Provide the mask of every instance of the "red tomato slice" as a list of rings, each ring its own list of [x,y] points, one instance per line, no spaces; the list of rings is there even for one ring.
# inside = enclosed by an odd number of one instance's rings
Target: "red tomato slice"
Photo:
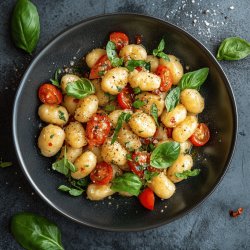
[[[206,144],[209,140],[210,136],[210,132],[209,129],[206,124],[202,123],[200,123],[193,134],[189,139],[194,146],[202,146]]]
[[[62,102],[62,98],[63,98],[62,94],[58,88],[57,88],[53,85],[48,83],[44,83],[39,87],[38,94],[40,101],[47,104],[59,104]]]
[[[170,69],[165,66],[161,65],[160,64],[156,70],[156,75],[158,75],[161,79],[160,91],[165,92],[167,92],[171,87],[173,83],[172,75],[171,74]]]
[[[139,196],[138,196],[140,203],[146,208],[150,210],[154,210],[154,207],[155,199],[153,191],[149,188],[145,188],[147,189],[144,189],[142,193],[141,192]]]
[[[129,40],[128,36],[124,33],[120,32],[114,32],[110,34],[110,41],[114,42],[116,46],[116,48],[118,51],[122,49],[125,46],[129,44]]]
[[[89,79],[94,79],[101,78],[106,72],[112,68],[111,62],[109,60],[107,56],[108,55],[103,55],[95,64],[91,69],[89,77]]]
[[[90,146],[97,146],[102,145],[108,136],[109,133],[111,128],[111,122],[109,118],[106,114],[96,114],[92,116],[92,117],[87,123],[86,129],[87,139]]]
[[[141,178],[142,178],[144,174],[144,170],[146,169],[149,164],[150,158],[150,154],[146,152],[136,152],[132,154],[132,161],[128,161],[128,164],[132,172],[139,176]]]
[[[128,84],[126,87],[122,89],[122,91],[118,94],[117,98],[119,106],[123,109],[132,109],[132,105],[134,100],[134,94],[132,89]]]
[[[108,183],[112,180],[113,174],[113,170],[112,166],[105,162],[100,162],[102,163],[98,163],[95,168],[90,174],[90,178],[92,181],[94,183],[98,185],[104,185]]]

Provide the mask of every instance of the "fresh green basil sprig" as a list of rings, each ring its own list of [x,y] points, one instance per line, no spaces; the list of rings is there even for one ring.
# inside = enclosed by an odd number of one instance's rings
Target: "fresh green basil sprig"
[[[109,41],[106,46],[106,50],[108,58],[110,61],[113,67],[117,67],[122,65],[123,63],[123,59],[118,57],[116,50],[116,44],[111,41]]]
[[[168,112],[172,111],[178,104],[179,103],[180,95],[180,88],[178,87],[176,87],[172,89],[171,90],[167,95],[165,101],[165,105]]]
[[[198,70],[186,73],[183,75],[178,85],[179,86],[181,90],[187,89],[199,89],[200,86],[204,83],[207,78],[209,72],[209,68],[207,68],[206,67]]]
[[[218,50],[216,58],[219,60],[239,60],[244,58],[250,55],[250,43],[247,41],[241,38],[237,37],[228,37],[230,38],[226,38],[221,44]]]
[[[116,177],[112,182],[111,189],[117,192],[127,192],[132,195],[137,196],[139,195],[141,187],[142,187],[142,183],[139,177],[133,173],[126,173],[121,176]]]
[[[114,132],[111,142],[111,144],[114,144],[115,140],[116,141],[118,134],[118,133],[120,130],[122,126],[123,122],[128,122],[131,116],[131,114],[130,113],[122,112],[120,116],[118,118],[117,124],[115,129]]]
[[[165,43],[164,39],[161,39],[161,40],[156,50],[155,48],[152,53],[154,54],[152,55],[162,58],[167,61],[171,61],[170,60],[167,54],[166,55],[163,51],[165,47]]]
[[[153,151],[150,158],[150,165],[156,168],[163,169],[170,167],[174,161],[178,158],[180,151],[180,144],[177,142],[166,142],[157,146]]]
[[[30,54],[32,53],[36,46],[39,39],[40,33],[40,25],[39,16],[37,10],[37,9],[33,3],[28,0],[18,0],[16,4],[12,15],[11,22],[11,34],[14,42],[16,46],[24,50]]]
[[[126,68],[131,72],[137,67],[143,67],[147,70],[150,71],[150,66],[151,68],[150,62],[147,62],[143,60],[129,60],[127,63]]]
[[[21,246],[27,250],[46,250],[50,249],[57,250],[64,250],[61,240],[61,233],[57,226],[53,223],[45,218],[32,213],[22,212],[24,213],[19,213],[13,216],[11,220],[11,232],[16,240]]]
[[[200,172],[202,170],[198,169],[193,169],[195,170],[186,170],[181,173],[175,173],[175,176],[179,178],[187,179],[188,177],[197,176]]]
[[[81,99],[85,97],[94,93],[95,93],[95,89],[93,85],[90,80],[89,80],[85,78],[82,78],[78,80],[73,82],[69,82],[67,85],[66,90],[67,95],[71,96],[77,99]]]
[[[157,126],[159,126],[158,119],[158,109],[155,103],[154,102],[151,106],[150,110],[150,114],[151,114]]]
[[[58,75],[61,74],[62,70],[59,68],[55,71],[54,78],[55,79],[50,79],[51,83],[57,87],[60,88],[60,83],[59,82]]]

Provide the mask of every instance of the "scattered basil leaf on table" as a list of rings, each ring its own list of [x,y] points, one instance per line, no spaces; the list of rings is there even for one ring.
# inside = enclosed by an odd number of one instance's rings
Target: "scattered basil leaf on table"
[[[135,100],[137,101],[134,101],[132,105],[133,107],[138,109],[139,108],[145,105],[146,103],[145,102],[140,100]]]
[[[11,34],[14,42],[16,46],[24,50],[30,54],[32,53],[36,46],[39,38],[40,32],[40,25],[39,16],[37,10],[37,9],[33,3],[27,0],[18,0],[16,4],[12,15],[11,22]]]
[[[165,101],[165,105],[168,112],[172,111],[178,104],[179,103],[180,95],[180,88],[178,87],[171,89],[169,93],[167,95]]]
[[[5,168],[13,165],[13,163],[11,162],[4,162],[0,161],[0,166],[1,168]]]
[[[60,231],[56,225],[50,221],[43,217],[32,213],[24,212],[23,213],[19,213],[13,216],[11,220],[11,232],[18,243],[24,248],[28,250],[47,250],[51,249],[56,250],[64,250],[61,240],[61,235]]]
[[[158,109],[155,103],[154,103],[151,105],[150,112],[153,118],[156,123],[157,126],[159,126],[158,119]]]
[[[186,170],[181,173],[175,173],[175,176],[179,178],[187,179],[188,177],[197,176],[200,172],[202,170],[198,169],[193,169],[195,170]]]
[[[133,89],[134,94],[140,94],[142,92],[140,88],[138,87],[137,87]]]
[[[123,122],[128,122],[131,116],[131,114],[129,113],[122,112],[118,119],[116,127],[114,131],[113,138],[112,136],[111,144],[112,144],[116,141],[118,134],[118,133],[122,126]]]
[[[180,151],[180,144],[177,142],[166,142],[157,146],[152,153],[150,159],[150,165],[156,168],[163,169],[170,167],[174,161],[178,158]]]
[[[52,164],[52,169],[56,171],[65,175],[65,176],[68,175],[69,171],[76,172],[76,168],[73,163],[68,160],[66,156],[66,148],[65,146],[64,157],[60,160],[59,160]]]
[[[79,189],[69,187],[65,185],[60,185],[58,188],[58,190],[65,192],[67,192],[72,196],[78,196],[82,195],[83,191],[83,190],[79,188]]]
[[[178,85],[179,86],[181,90],[187,89],[199,89],[200,86],[204,83],[207,78],[209,72],[209,68],[203,68],[198,70],[186,73],[183,75]]]
[[[250,55],[250,43],[247,41],[241,38],[237,37],[228,37],[230,38],[226,38],[221,44],[218,50],[216,58],[219,60],[239,60],[244,58]]]
[[[167,54],[166,55],[163,51],[165,47],[165,43],[164,39],[161,39],[160,43],[159,44],[157,49],[154,49],[152,53],[154,54],[152,55],[162,58],[167,61],[171,61],[170,60]]]
[[[132,173],[126,173],[121,176],[116,177],[112,182],[111,189],[117,192],[127,192],[131,194],[131,195],[138,196],[140,192],[141,186],[142,188],[142,183],[139,177],[136,175]]]
[[[135,68],[140,67],[144,67],[145,69],[150,71],[150,62],[147,62],[143,60],[129,60],[127,63],[126,67],[131,73]]]
[[[56,70],[54,77],[54,79],[50,79],[51,83],[59,88],[60,88],[60,83],[59,82],[58,75],[61,74],[62,70],[60,68]]]
[[[123,63],[123,59],[118,57],[116,50],[116,44],[111,41],[109,41],[106,46],[106,50],[108,58],[110,61],[113,67],[117,67],[122,65]]]
[[[66,90],[67,95],[71,96],[77,99],[81,99],[91,94],[95,93],[95,89],[93,85],[90,80],[89,80],[85,78],[80,78],[82,79],[73,82],[69,82],[67,85]]]
[[[146,170],[144,172],[144,179],[148,182],[150,182],[152,179],[154,177],[160,174],[157,172],[153,172]]]

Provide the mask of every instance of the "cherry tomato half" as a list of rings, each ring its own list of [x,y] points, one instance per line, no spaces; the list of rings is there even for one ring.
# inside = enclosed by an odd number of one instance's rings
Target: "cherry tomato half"
[[[122,49],[125,46],[129,44],[129,40],[128,36],[124,33],[120,32],[114,32],[110,34],[110,41],[114,42],[116,46],[116,48],[118,51]]]
[[[90,146],[98,146],[103,144],[107,137],[110,131],[111,127],[111,122],[109,118],[106,114],[96,114],[92,116],[92,117],[87,123],[86,129],[87,139]]]
[[[102,163],[98,163],[95,168],[90,174],[90,178],[92,182],[98,185],[104,185],[108,183],[112,180],[113,174],[113,169],[111,165],[105,162],[100,162]]]
[[[163,65],[159,65],[157,69],[156,70],[156,75],[158,75],[161,79],[160,91],[165,92],[167,92],[171,87],[173,83],[173,81],[171,73],[168,67],[167,67]]]
[[[210,136],[210,132],[209,129],[206,124],[202,123],[200,123],[193,134],[189,139],[194,146],[202,146],[206,144],[209,140]]]
[[[117,98],[119,106],[123,109],[132,109],[132,105],[134,100],[134,94],[132,88],[130,86],[126,86],[126,87],[122,89],[122,91],[118,94]]]
[[[44,83],[39,87],[38,94],[40,101],[47,104],[59,104],[62,102],[62,98],[63,98],[62,94],[58,88],[57,88],[53,85],[48,83]]]
[[[141,204],[146,208],[150,210],[153,210],[154,208],[155,199],[153,191],[149,188],[147,188],[143,190],[138,197]]]
[[[146,169],[149,164],[150,158],[150,154],[146,152],[136,152],[132,154],[132,161],[128,161],[128,164],[132,172],[139,176],[141,178],[142,178],[144,174],[144,170]]]
[[[91,69],[89,77],[89,79],[94,79],[101,78],[106,72],[112,68],[112,67],[111,63],[108,58],[107,55],[103,55],[95,64]]]

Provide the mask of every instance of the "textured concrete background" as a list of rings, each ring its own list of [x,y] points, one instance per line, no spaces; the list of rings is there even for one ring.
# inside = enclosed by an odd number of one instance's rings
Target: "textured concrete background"
[[[26,54],[15,48],[10,39],[9,26],[9,20],[15,1],[11,0],[1,0],[0,5],[0,110],[0,156],[6,161],[14,161],[14,166],[0,170],[0,249],[21,249],[13,239],[9,231],[9,222],[12,215],[20,211],[32,211],[43,215],[57,223],[61,230],[63,243],[66,249],[185,249],[250,249],[250,184],[249,180],[250,172],[250,137],[249,133],[250,125],[249,107],[250,103],[250,57],[244,60],[236,62],[222,62],[221,64],[230,80],[236,99],[239,117],[239,129],[238,142],[232,163],[224,179],[217,189],[205,203],[186,216],[168,225],[150,231],[134,233],[115,233],[96,230],[79,225],[58,214],[36,195],[22,173],[16,159],[11,134],[11,115],[13,102],[20,79],[33,57]],[[214,54],[220,41],[229,36],[240,36],[250,41],[249,0],[224,0],[218,1],[192,0],[163,0],[159,1],[149,0],[120,0],[116,1],[90,0],[33,0],[39,11],[41,23],[41,36],[36,53],[55,36],[65,28],[88,17],[105,13],[118,12],[134,12],[147,14],[164,19],[185,29],[203,43]],[[244,207],[244,213],[239,217],[235,219],[229,217],[228,210],[237,208]]]

